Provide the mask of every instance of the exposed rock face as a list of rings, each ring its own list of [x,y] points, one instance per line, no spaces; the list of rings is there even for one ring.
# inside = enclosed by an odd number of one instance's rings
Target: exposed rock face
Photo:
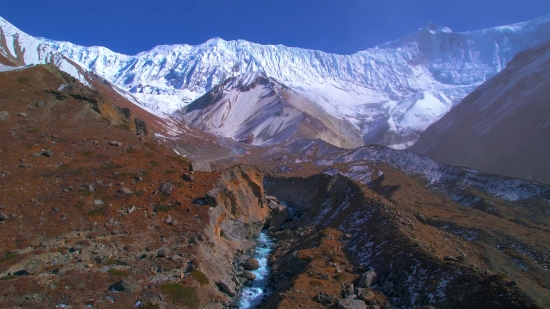
[[[211,172],[211,168],[209,163],[205,161],[195,161],[190,164],[190,169],[191,171],[204,172]]]
[[[237,166],[222,173],[221,178],[216,184],[215,188],[209,191],[207,195],[207,201],[212,207],[209,212],[212,229],[208,232],[211,236],[220,237],[230,240],[241,240],[254,239],[259,233],[264,223],[269,214],[269,208],[264,206],[263,197],[264,195],[262,182],[263,180],[263,174],[257,169],[245,166]]]

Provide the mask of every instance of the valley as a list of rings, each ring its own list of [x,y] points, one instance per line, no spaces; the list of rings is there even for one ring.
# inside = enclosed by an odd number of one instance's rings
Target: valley
[[[546,16],[521,23],[475,31],[456,32],[430,24],[397,40],[346,56],[299,48],[212,39],[200,45],[164,45],[130,57],[102,47],[88,47],[30,36],[0,17],[0,308],[147,308],[151,309],[308,308],[366,309],[415,308],[550,308],[550,184],[548,178],[546,136],[549,59],[550,17]]]

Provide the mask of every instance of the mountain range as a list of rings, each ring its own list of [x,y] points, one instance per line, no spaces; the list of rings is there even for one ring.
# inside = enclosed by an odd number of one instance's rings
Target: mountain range
[[[30,36],[0,17],[0,60],[6,64],[24,65],[53,62],[62,69],[86,83],[83,71],[92,71],[116,86],[116,90],[135,103],[160,116],[181,115],[188,104],[229,79],[252,73],[261,73],[309,102],[309,110],[317,109],[313,114],[326,115],[344,127],[351,127],[352,136],[346,139],[356,140],[356,134],[362,138],[357,144],[377,143],[399,149],[410,147],[428,126],[442,117],[478,86],[505,68],[517,53],[550,40],[550,15],[517,24],[467,32],[453,32],[447,28],[441,28],[431,23],[399,39],[350,55],[339,55],[279,45],[262,45],[240,40],[230,42],[216,37],[198,46],[182,45],[163,45],[132,56],[120,54],[103,47],[87,47]],[[217,134],[234,138],[234,131],[219,130]],[[240,132],[249,132],[245,124],[232,124]],[[258,144],[275,142],[279,139],[255,140]],[[332,143],[342,146],[348,143],[340,140]],[[271,119],[266,114],[257,119]]]

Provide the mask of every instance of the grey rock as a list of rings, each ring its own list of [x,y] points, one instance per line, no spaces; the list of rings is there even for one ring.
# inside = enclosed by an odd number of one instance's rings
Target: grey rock
[[[38,273],[42,270],[43,266],[43,262],[41,259],[35,258],[26,264],[24,269],[30,274],[34,274]]]
[[[174,188],[174,185],[170,182],[165,182],[167,183],[162,183],[160,187],[159,186],[159,191],[165,195],[168,196],[170,196]]]
[[[378,277],[375,271],[371,269],[371,270],[368,271],[362,274],[360,278],[358,283],[358,287],[365,288],[369,288],[374,285],[378,283]]]
[[[265,198],[266,200],[271,201],[275,201],[275,202],[279,199],[275,198],[277,197],[271,196],[266,195]]]
[[[245,260],[243,264],[244,269],[247,270],[257,270],[259,267],[259,263],[256,259],[252,258],[248,258],[250,259]]]
[[[0,122],[2,122],[8,120],[10,116],[9,112],[5,111],[0,111]]]
[[[40,107],[44,107],[44,103],[45,102],[41,101],[37,103],[36,102],[36,106]]]
[[[244,278],[248,280],[254,280],[256,279],[256,275],[253,273],[249,271],[245,270],[242,275],[243,277]]]
[[[24,168],[30,168],[34,167],[30,164],[27,164],[23,163],[25,164],[20,164],[19,167]]]
[[[104,202],[102,200],[98,199],[99,200],[94,200],[94,205],[98,206],[100,205],[104,205]]]
[[[129,189],[125,187],[123,187],[117,192],[124,194],[132,194],[133,192]]]
[[[121,147],[123,144],[121,142],[115,141],[111,141],[110,140],[109,145],[114,146]]]
[[[269,224],[270,227],[275,226],[280,226],[287,222],[292,220],[292,217],[289,211],[285,206],[280,205],[277,209],[277,213],[274,215]]]
[[[53,151],[51,149],[47,149],[43,151],[42,154],[43,156],[48,157],[53,157]]]
[[[95,190],[94,186],[90,184],[89,186],[88,184],[88,188],[89,192],[94,192]]]
[[[27,117],[27,114],[23,112],[19,112],[21,113],[18,113],[18,116],[25,117]]]
[[[0,213],[0,221],[2,221],[7,220],[8,216],[4,213]]]
[[[234,297],[236,294],[235,289],[235,285],[232,281],[225,279],[223,279],[218,282],[217,283],[217,284],[221,291],[225,293],[231,297]]]
[[[347,298],[349,299],[340,299],[337,304],[337,308],[340,309],[366,309],[366,305],[364,301],[363,300],[353,299]]]
[[[164,223],[168,224],[172,224],[173,220],[173,218],[169,215],[167,216],[166,216],[163,220]]]
[[[137,206],[133,206],[129,208],[128,211],[129,214],[133,213],[137,208],[135,207]]]
[[[211,168],[209,163],[205,161],[195,161],[190,164],[190,170],[196,172],[211,172]]]
[[[109,291],[118,292],[124,292],[130,294],[141,292],[142,288],[140,284],[134,279],[131,277],[129,277],[115,283],[108,288]]]
[[[43,154],[37,152],[35,153],[33,153],[32,156],[35,157],[39,157]]]

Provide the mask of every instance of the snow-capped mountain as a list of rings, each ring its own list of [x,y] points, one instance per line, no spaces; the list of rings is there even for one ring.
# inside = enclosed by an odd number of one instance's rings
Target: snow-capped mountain
[[[44,53],[53,50],[101,75],[111,82],[128,91],[146,107],[159,113],[171,113],[183,107],[228,78],[246,73],[262,72],[300,93],[332,115],[347,120],[360,129],[366,143],[379,143],[399,148],[405,148],[416,141],[418,134],[443,115],[480,84],[503,69],[516,53],[550,40],[550,15],[522,23],[476,31],[458,33],[430,24],[400,39],[350,55],[339,55],[279,45],[261,45],[241,40],[228,42],[216,37],[198,46],[182,45],[158,46],[149,51],[130,56],[116,53],[104,47],[84,47],[70,43],[30,37],[0,18],[0,26],[3,30],[1,52],[24,59],[26,64],[45,61]]]
[[[550,144],[547,139],[550,134],[550,105],[548,101],[550,97],[550,42],[541,46],[518,53],[505,69],[472,92],[456,107],[422,133],[417,143],[410,149],[427,155],[442,163],[469,167],[502,175],[523,178],[550,183],[550,161]]]
[[[228,137],[255,145],[277,144],[295,138],[321,139],[339,147],[352,148],[364,145],[360,131],[346,120],[338,118],[326,112],[317,105],[295,91],[262,73],[254,72],[240,75],[226,80],[175,114],[195,126],[207,132]]]

